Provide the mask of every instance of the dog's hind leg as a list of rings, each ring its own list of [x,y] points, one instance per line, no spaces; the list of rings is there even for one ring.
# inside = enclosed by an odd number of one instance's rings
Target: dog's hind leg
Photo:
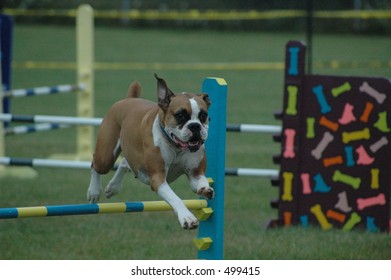
[[[121,151],[118,142],[120,131],[120,127],[115,120],[115,110],[111,109],[103,121],[99,130],[98,137],[92,163],[91,179],[89,187],[87,193],[87,198],[90,203],[97,203],[99,199],[102,190],[101,185],[101,175],[109,172],[113,167],[115,162],[119,155]]]
[[[115,174],[108,184],[105,189],[105,197],[110,198],[115,195],[120,191],[122,184],[123,179],[127,172],[131,171],[131,170],[125,158],[124,157],[119,165],[117,170]]]
[[[91,178],[89,187],[87,193],[87,200],[91,203],[97,203],[99,200],[101,192],[101,175],[93,169],[91,171]]]

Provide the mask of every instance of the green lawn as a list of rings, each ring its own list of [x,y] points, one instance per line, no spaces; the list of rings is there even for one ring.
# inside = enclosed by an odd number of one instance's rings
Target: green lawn
[[[166,212],[24,219],[0,221],[0,259],[190,259],[196,257],[196,250],[192,245],[192,239],[197,235],[197,231],[185,231],[181,229],[174,214]],[[325,232],[317,228],[304,229],[299,227],[284,229],[265,230],[262,225],[269,220],[277,217],[277,211],[270,208],[269,201],[277,196],[277,189],[271,187],[269,179],[226,177],[225,246],[225,259],[391,259],[391,237],[386,234],[371,234],[359,231],[343,232],[334,230]],[[284,62],[284,44],[291,39],[305,39],[303,34],[174,30],[152,30],[114,29],[97,27],[95,37],[96,62],[196,63],[201,62]],[[157,69],[152,67],[141,70],[96,70],[95,75],[95,115],[102,117],[112,103],[124,97],[130,82],[136,79],[143,84],[143,96],[148,99],[155,100],[156,83],[152,73],[156,72],[165,79],[174,92],[187,91],[199,92],[204,78],[210,76],[226,78],[229,89],[227,122],[236,123],[280,124],[273,117],[273,112],[281,109],[283,74],[282,70],[246,71],[222,70],[179,70]],[[85,203],[90,174],[88,170],[54,169],[38,168],[39,178],[32,180],[0,178],[0,207],[6,207]],[[45,61],[70,62],[75,60],[74,28],[68,27],[28,26],[16,25],[14,40],[14,62]],[[367,62],[373,60],[389,60],[391,56],[391,39],[386,37],[345,35],[317,35],[314,39],[314,61],[327,61],[334,60]],[[227,167],[279,168],[272,163],[272,156],[279,152],[280,146],[272,141],[271,135],[231,134],[227,136]],[[46,157],[56,153],[72,153],[75,149],[75,129],[8,137],[6,139],[7,155],[18,157]],[[13,100],[12,112],[22,114],[75,115],[75,95],[66,95],[28,98]],[[34,69],[15,68],[13,72],[13,88],[50,85],[75,82],[76,74],[73,70]],[[129,175],[122,192],[116,197],[110,200],[104,198],[101,202],[155,200],[159,199],[149,188],[139,183]],[[346,69],[314,68],[316,73],[346,75],[362,75],[391,77],[391,67]],[[186,180],[182,179],[174,184],[175,191],[184,199],[196,197],[187,186]],[[110,176],[106,176],[103,182],[108,182]]]

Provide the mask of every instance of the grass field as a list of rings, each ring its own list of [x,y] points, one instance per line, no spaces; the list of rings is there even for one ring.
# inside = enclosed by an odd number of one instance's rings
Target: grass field
[[[0,221],[0,259],[191,259],[196,257],[196,250],[192,245],[192,239],[197,235],[197,231],[185,231],[181,229],[173,213],[142,213],[93,216],[59,217]],[[225,259],[391,259],[391,236],[386,234],[372,234],[360,231],[344,232],[333,230],[325,232],[317,228],[304,229],[299,227],[284,229],[264,230],[263,225],[268,219],[277,218],[277,211],[270,208],[269,201],[277,196],[277,189],[271,187],[269,180],[257,178],[238,178],[228,177],[226,181],[225,244]],[[291,39],[305,39],[303,34],[174,30],[148,30],[114,29],[98,27],[95,34],[96,62],[192,63],[210,62],[284,62],[284,44]],[[147,68],[140,70],[97,70],[95,74],[95,115],[101,117],[112,103],[124,97],[130,82],[137,78],[143,85],[143,96],[148,99],[155,100],[156,83],[153,77],[154,72],[165,78],[174,92],[187,91],[199,92],[204,78],[210,76],[225,78],[229,87],[228,110],[227,122],[236,123],[280,124],[273,117],[273,112],[281,109],[283,70],[245,71],[221,70],[172,70]],[[49,169],[38,168],[39,178],[32,180],[9,178],[0,178],[0,207],[6,207],[85,203],[90,176],[88,170]],[[14,46],[14,61],[70,62],[75,60],[75,33],[72,27],[24,26],[17,25],[15,29]],[[391,56],[391,39],[386,37],[345,35],[317,35],[314,39],[314,61],[333,60],[367,62],[374,60],[389,60]],[[271,135],[230,134],[227,139],[227,167],[279,168],[272,164],[272,155],[279,152],[279,145],[272,142]],[[72,153],[75,149],[75,129],[8,137],[6,139],[7,155],[18,157],[46,157],[56,153]],[[13,99],[12,112],[22,114],[75,115],[75,97],[71,95]],[[15,68],[13,72],[13,87],[18,88],[58,84],[75,82],[76,75],[74,71],[61,69],[35,69]],[[129,176],[120,195],[110,200],[103,198],[101,202],[156,200],[158,196]],[[391,67],[345,69],[315,68],[314,72],[326,74],[382,76],[391,78]],[[186,180],[181,179],[174,184],[175,191],[184,199],[196,197],[188,188]],[[108,183],[110,175],[103,180]]]

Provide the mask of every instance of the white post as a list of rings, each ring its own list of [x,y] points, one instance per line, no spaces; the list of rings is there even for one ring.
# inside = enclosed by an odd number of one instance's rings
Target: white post
[[[94,90],[94,73],[93,69],[94,65],[94,27],[93,10],[90,5],[81,5],[77,11],[76,25],[77,31],[77,74],[78,84],[84,84],[86,88],[77,95],[77,117],[92,118],[94,114],[94,100],[93,96]],[[77,127],[77,152],[76,157],[80,160],[89,160],[92,158],[94,137],[94,127]]]

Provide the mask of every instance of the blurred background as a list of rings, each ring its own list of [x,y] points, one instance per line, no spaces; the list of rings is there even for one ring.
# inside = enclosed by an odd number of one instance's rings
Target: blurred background
[[[282,31],[302,31],[308,25],[308,17],[314,17],[316,21],[311,23],[314,32],[345,32],[387,34],[391,32],[390,12],[391,6],[391,0],[331,0],[327,1],[317,0],[275,0],[271,1],[261,0],[170,0],[166,1],[160,0],[125,0],[109,1],[105,0],[85,1],[70,0],[66,1],[34,0],[2,0],[2,5],[8,9],[18,9],[16,20],[20,22],[30,22],[63,23],[70,22],[63,10],[72,9],[83,3],[90,3],[96,10],[97,24],[101,23],[106,24],[145,27],[166,27],[201,28]],[[178,15],[165,16],[166,12],[177,11]],[[46,14],[42,11],[35,14],[33,10],[46,10]],[[191,16],[187,18],[185,13],[190,12]],[[145,13],[151,10],[156,13]],[[296,19],[293,25],[291,18]]]
[[[204,77],[223,77],[228,83],[228,123],[240,123],[282,125],[280,121],[274,119],[273,113],[282,109],[283,93],[285,44],[290,40],[301,40],[307,44],[307,71],[326,75],[391,77],[391,0],[120,0],[68,1],[30,0],[0,0],[3,13],[13,16],[14,24],[12,55],[12,88],[27,88],[72,83],[76,81],[76,43],[75,18],[77,6],[90,3],[94,10],[95,31],[94,35],[95,79],[94,116],[103,117],[110,105],[124,97],[130,81],[139,80],[143,86],[142,97],[156,101],[155,72],[165,79],[174,92],[199,92]],[[0,259],[190,259],[196,257],[196,250],[191,244],[197,231],[185,232],[179,227],[174,213],[141,213],[31,219],[8,220],[0,222]],[[391,259],[391,239],[389,235],[355,230],[348,233],[337,230],[323,231],[317,227],[307,228],[296,227],[265,230],[264,224],[277,217],[277,210],[272,208],[269,202],[279,196],[278,189],[272,187],[269,178],[247,177],[226,177],[225,210],[225,259]],[[0,177],[0,207],[85,203],[90,176],[90,170],[36,168],[39,176],[34,179]],[[76,129],[71,128],[54,131],[6,136],[6,157],[44,158],[60,153],[73,153],[76,149]],[[264,168],[279,169],[273,162],[273,155],[281,152],[280,143],[274,143],[271,134],[229,134],[227,138],[226,167]],[[21,98],[12,100],[11,113],[72,116],[76,116],[76,96],[64,95]],[[158,200],[157,196],[129,175],[120,194],[110,200],[102,198],[101,202]],[[195,195],[187,188],[187,179],[181,179],[172,186],[182,199],[194,199]],[[110,179],[109,175],[104,177],[104,184]]]

